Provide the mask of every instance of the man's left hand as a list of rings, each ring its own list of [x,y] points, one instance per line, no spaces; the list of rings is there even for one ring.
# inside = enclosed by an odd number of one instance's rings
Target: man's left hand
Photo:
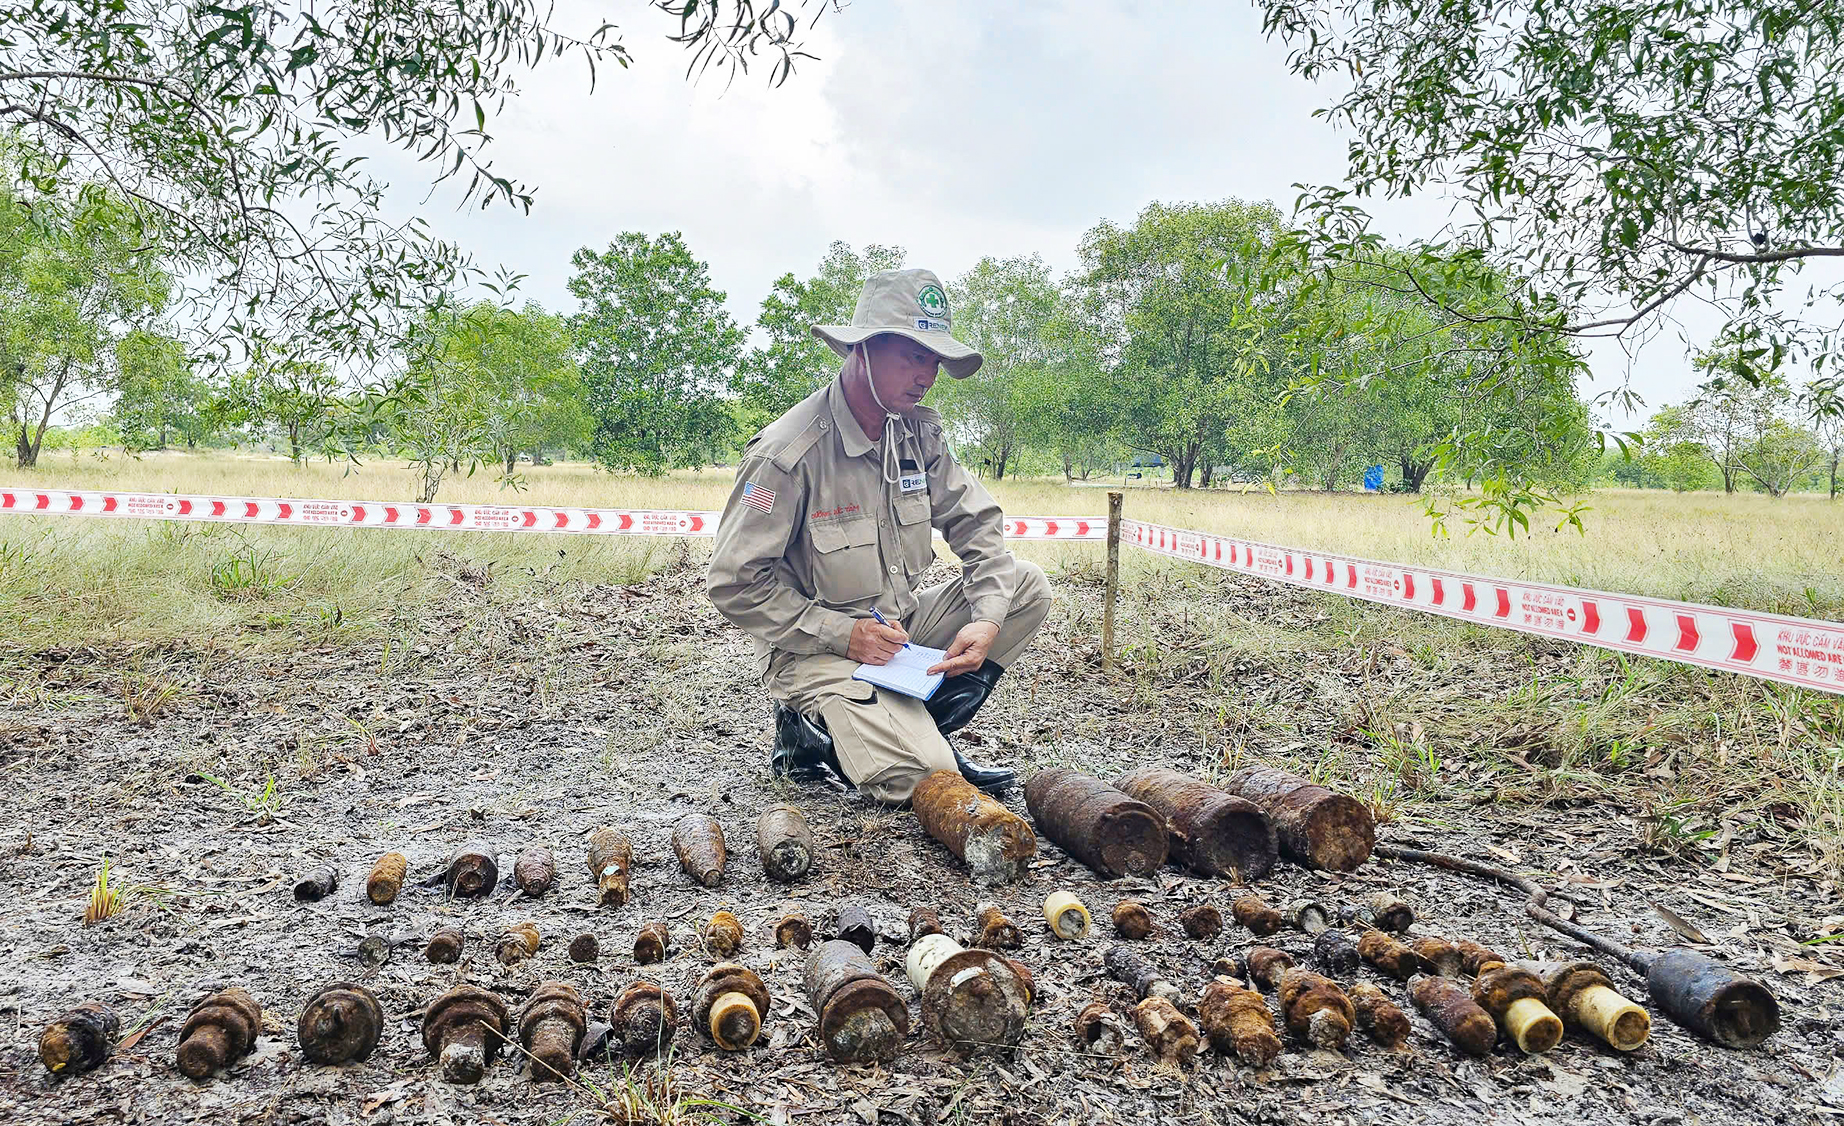
[[[961,628],[940,662],[927,670],[930,675],[938,673],[951,676],[974,671],[980,668],[987,659],[991,647],[999,632],[999,626],[991,622],[976,620]]]

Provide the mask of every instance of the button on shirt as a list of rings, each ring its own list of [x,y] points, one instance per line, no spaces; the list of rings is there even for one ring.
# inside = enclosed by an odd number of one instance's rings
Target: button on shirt
[[[937,412],[918,406],[891,431],[898,445],[898,480],[889,483],[879,441],[866,435],[847,406],[841,383],[835,378],[762,431],[748,445],[719,525],[706,590],[720,614],[755,638],[759,672],[765,671],[772,651],[846,654],[852,627],[875,607],[887,617],[910,622],[917,608],[916,589],[935,557],[930,529],[938,529],[962,564],[965,589],[975,619],[1002,625],[1014,588],[1014,559],[1004,545],[1001,509],[988,492],[957,463],[945,440]]]

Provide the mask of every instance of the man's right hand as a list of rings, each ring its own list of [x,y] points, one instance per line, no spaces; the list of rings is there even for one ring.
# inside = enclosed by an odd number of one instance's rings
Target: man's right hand
[[[892,622],[886,626],[871,618],[862,618],[855,622],[848,643],[847,658],[864,664],[885,665],[910,639],[899,622]]]

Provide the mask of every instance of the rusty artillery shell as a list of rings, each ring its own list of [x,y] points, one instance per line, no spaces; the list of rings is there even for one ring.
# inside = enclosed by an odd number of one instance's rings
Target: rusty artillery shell
[[[1044,902],[1043,913],[1053,935],[1064,941],[1077,940],[1086,936],[1091,926],[1091,920],[1088,908],[1071,892],[1061,889],[1047,897]]]
[[[1168,854],[1169,842],[1164,820],[1154,808],[1101,781],[1061,767],[1032,775],[1024,790],[1031,819],[1056,844],[1104,877],[1153,874],[1162,866]]]
[[[1435,972],[1433,965],[1409,947],[1382,930],[1372,929],[1361,933],[1356,944],[1357,952],[1365,961],[1400,981],[1406,981],[1415,976]]]
[[[978,906],[976,916],[976,933],[974,945],[987,949],[1015,949],[1023,945],[1022,934],[1014,922],[1008,918],[996,904],[985,903]]]
[[[375,995],[363,986],[342,982],[325,986],[306,1004],[297,1022],[297,1035],[304,1056],[314,1063],[332,1065],[367,1059],[376,1047],[384,1025],[383,1013]]]
[[[721,882],[727,858],[724,835],[720,824],[711,816],[704,814],[688,814],[675,824],[672,838],[674,850],[682,868],[695,882],[705,887],[715,887]]]
[[[1113,924],[1120,937],[1131,940],[1140,940],[1149,936],[1153,929],[1151,914],[1142,903],[1132,900],[1123,900],[1116,904],[1111,916]]]
[[[371,934],[360,941],[356,948],[356,956],[366,966],[375,968],[383,965],[391,959],[393,944],[389,938],[381,934]]]
[[[946,1045],[964,1050],[1015,1045],[1023,1034],[1031,996],[1030,982],[1020,977],[1018,963],[988,950],[964,948],[944,933],[925,936],[910,947],[905,962],[909,980],[921,998],[924,1025]]]
[[[664,1056],[676,1033],[678,1020],[677,1004],[671,993],[655,983],[638,980],[625,988],[615,1001],[611,1011],[611,1026],[628,1052]]]
[[[830,1057],[839,1062],[889,1061],[895,1057],[908,1030],[908,1008],[859,947],[839,939],[823,943],[808,956],[803,979],[811,1007],[818,1015],[818,1033]]]
[[[1405,933],[1416,920],[1416,912],[1410,904],[1391,891],[1379,891],[1371,895],[1367,903],[1369,920],[1373,925],[1384,930],[1399,933]]]
[[[743,928],[736,915],[726,909],[718,909],[703,928],[702,937],[706,950],[716,957],[726,959],[734,956],[743,944]]]
[[[802,914],[796,911],[788,913],[774,923],[774,934],[776,945],[781,948],[789,947],[808,948],[812,938],[812,929],[809,920]]]
[[[670,933],[667,924],[661,920],[644,924],[638,932],[634,947],[634,959],[637,964],[644,965],[656,963],[665,959],[670,948]]]
[[[1650,1018],[1646,1011],[1619,994],[1606,974],[1591,961],[1552,964],[1520,963],[1520,967],[1535,973],[1543,980],[1549,1007],[1568,1024],[1585,1029],[1619,1051],[1632,1051],[1643,1045],[1649,1037]]]
[[[1259,766],[1241,769],[1225,782],[1224,789],[1256,803],[1266,811],[1273,823],[1282,855],[1302,865],[1336,871],[1352,871],[1370,857],[1375,841],[1375,824],[1367,807],[1357,800],[1281,770]]]
[[[1181,996],[1180,991],[1132,948],[1114,944],[1104,955],[1104,965],[1110,976],[1132,988],[1136,997],[1143,999],[1154,995],[1176,1002]]]
[[[1264,937],[1280,932],[1284,924],[1282,914],[1258,896],[1250,894],[1237,897],[1232,903],[1231,913],[1235,921],[1256,935]]]
[[[100,1001],[92,1000],[79,1004],[49,1024],[39,1037],[38,1050],[42,1064],[54,1075],[77,1074],[93,1070],[106,1060],[112,1050],[120,1029],[120,1017],[111,1007]]]
[[[1563,1032],[1562,1021],[1547,1007],[1547,994],[1541,980],[1531,971],[1510,966],[1499,961],[1482,971],[1475,980],[1472,991],[1473,1000],[1487,1011],[1525,1054],[1539,1054],[1551,1050],[1560,1042]]]
[[[817,852],[808,822],[799,808],[789,805],[777,805],[763,812],[757,820],[758,853],[765,873],[773,879],[791,883],[804,878],[811,869]]]
[[[1230,875],[1239,882],[1253,882],[1271,870],[1277,855],[1277,838],[1269,815],[1255,804],[1194,777],[1163,767],[1143,767],[1115,779],[1114,786],[1156,810],[1167,826],[1170,857],[1179,864],[1206,875]]]
[[[1365,982],[1358,982],[1348,987],[1347,992],[1355,1011],[1359,1027],[1365,1030],[1375,1042],[1386,1048],[1396,1048],[1405,1043],[1411,1031],[1411,1025],[1405,1014],[1375,985]]]
[[[694,1022],[718,1047],[727,1051],[741,1051],[754,1043],[769,1012],[770,998],[765,984],[755,972],[735,963],[720,963],[705,973],[697,984],[693,1008]]]
[[[1282,909],[1281,913],[1286,924],[1310,936],[1317,936],[1331,926],[1333,921],[1332,913],[1321,903],[1307,898],[1288,902]]]
[[[1221,912],[1213,905],[1204,903],[1195,905],[1180,912],[1179,920],[1187,935],[1194,939],[1205,940],[1215,937],[1221,933],[1223,925]]]
[[[531,1058],[531,1079],[535,1082],[562,1080],[574,1074],[579,1048],[587,1032],[588,1016],[582,997],[574,987],[562,981],[545,981],[538,986],[522,1010],[518,1021],[520,1042]]]
[[[855,903],[841,903],[837,909],[837,938],[853,943],[867,954],[871,953],[876,941],[876,932],[874,924],[865,908]]]
[[[1447,976],[1424,975],[1411,979],[1408,986],[1411,1000],[1455,1045],[1468,1054],[1481,1057],[1489,1054],[1496,1039],[1497,1029],[1490,1015],[1474,1001],[1469,992]]]
[[[943,770],[932,773],[919,783],[912,795],[912,806],[918,821],[930,835],[971,867],[977,879],[990,884],[1018,880],[1037,851],[1036,839],[1028,822],[976,788],[956,772]]]
[[[295,883],[293,891],[294,898],[299,902],[313,902],[321,900],[332,893],[337,888],[337,872],[329,865],[323,865],[308,873]]]
[[[262,1029],[261,1007],[244,989],[233,987],[206,997],[191,1010],[181,1030],[177,1053],[178,1065],[183,1074],[195,1080],[202,1079],[251,1051]]]
[[[536,954],[541,947],[541,935],[535,923],[527,921],[516,925],[503,932],[496,946],[495,955],[503,965],[511,966]]]
[[[1348,934],[1340,930],[1327,929],[1320,932],[1314,941],[1314,962],[1330,975],[1339,978],[1348,978],[1356,973],[1361,961],[1360,955]]]
[[[593,830],[588,836],[588,866],[598,886],[598,905],[619,907],[625,905],[629,898],[629,872],[632,862],[632,849],[626,838],[611,828],[604,826]]]
[[[1780,1022],[1778,1002],[1765,986],[1689,949],[1671,948],[1656,956],[1646,973],[1649,996],[1674,1022],[1726,1048],[1745,1049],[1757,1046],[1777,1030]]]
[[[1160,996],[1150,996],[1139,1002],[1134,1008],[1135,1022],[1147,1044],[1163,1065],[1182,1067],[1194,1060],[1201,1043],[1201,1038],[1197,1026],[1181,1013],[1171,999]]]
[[[943,932],[938,914],[934,909],[926,907],[916,907],[910,913],[907,920],[909,939],[911,943],[929,934],[938,934]]]
[[[1212,975],[1228,978],[1234,981],[1246,980],[1248,976],[1247,960],[1243,955],[1232,952],[1224,955],[1215,960],[1212,967]]]
[[[1475,976],[1490,969],[1505,965],[1507,961],[1504,957],[1476,942],[1469,940],[1459,940],[1453,944],[1460,957],[1461,970],[1465,975]]]
[[[452,856],[445,873],[444,883],[451,898],[486,898],[497,888],[499,875],[496,861],[491,848],[485,841],[475,840],[464,845]]]
[[[407,858],[403,853],[393,851],[382,855],[376,862],[367,879],[366,888],[367,897],[375,905],[383,906],[392,903],[401,892],[407,869]]]
[[[1245,955],[1248,976],[1264,988],[1277,991],[1283,974],[1294,967],[1295,963],[1292,955],[1276,948],[1259,946],[1250,948]]]
[[[1304,970],[1292,969],[1283,973],[1277,993],[1289,1032],[1319,1048],[1335,1051],[1343,1046],[1356,1022],[1355,1009],[1342,988],[1329,978]]]
[[[1075,1028],[1078,1038],[1091,1052],[1101,1055],[1112,1055],[1120,1050],[1125,1038],[1125,1029],[1120,1019],[1106,1002],[1095,1001],[1087,1005],[1076,1015]]]
[[[550,849],[540,846],[532,846],[519,855],[514,865],[514,881],[517,887],[528,896],[535,898],[540,896],[550,889],[555,882],[556,864]]]
[[[464,945],[464,933],[457,927],[445,927],[437,930],[431,937],[425,949],[425,956],[430,963],[443,964],[457,962]]]
[[[440,1064],[443,1081],[454,1084],[471,1084],[479,1081],[507,1038],[509,1013],[498,994],[476,986],[463,984],[454,987],[430,1002],[423,1019],[423,1041],[426,1049]]]
[[[568,955],[574,963],[588,963],[595,962],[599,955],[599,941],[593,932],[586,932],[573,937],[568,948]]]
[[[1272,1015],[1262,994],[1219,979],[1207,985],[1198,1003],[1199,1024],[1215,1049],[1225,1055],[1233,1054],[1246,1065],[1264,1068],[1282,1052],[1282,1045],[1275,1031]]]
[[[1463,971],[1463,957],[1459,949],[1449,940],[1436,936],[1423,936],[1410,943],[1411,950],[1435,968],[1435,974],[1444,977],[1459,977]]]

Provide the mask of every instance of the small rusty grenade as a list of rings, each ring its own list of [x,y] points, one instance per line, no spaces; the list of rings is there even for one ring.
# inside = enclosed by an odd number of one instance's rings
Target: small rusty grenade
[[[113,1009],[102,1002],[93,1000],[82,1003],[65,1013],[46,1027],[39,1039],[39,1056],[45,1067],[54,1074],[76,1074],[93,1070],[106,1060],[120,1031],[120,1019]]]
[[[193,1079],[203,1079],[224,1066],[249,1053],[262,1029],[261,1008],[252,996],[241,988],[233,987],[206,997],[191,1010],[181,1030],[176,1060],[182,1073]]]

